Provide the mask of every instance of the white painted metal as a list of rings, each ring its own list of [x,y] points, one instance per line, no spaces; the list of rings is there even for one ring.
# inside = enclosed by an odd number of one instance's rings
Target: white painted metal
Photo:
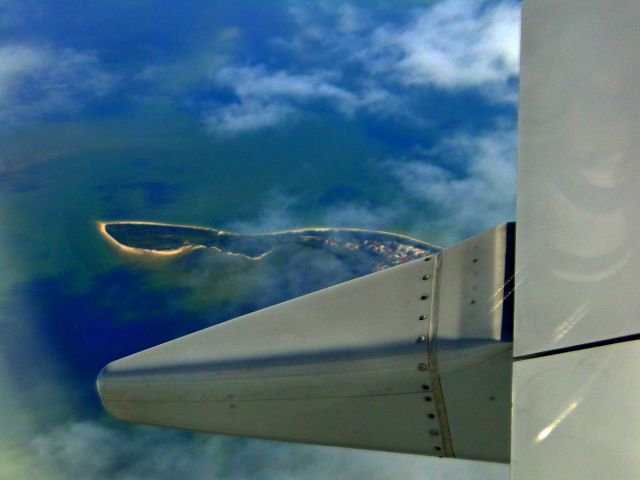
[[[640,295],[636,292],[640,283],[640,217],[638,186],[640,182],[640,90],[637,85],[640,77],[640,2],[633,0],[525,0],[523,10],[521,70],[520,142],[514,348],[517,359],[513,371],[512,472],[513,480],[582,479],[636,479],[640,474],[640,417],[636,414],[640,399],[640,341],[632,340],[640,331]],[[594,346],[603,341],[612,342],[605,346]]]
[[[503,224],[474,237],[452,248],[442,251],[438,256],[440,268],[438,274],[439,295],[438,308],[438,340],[477,339],[500,341],[502,332],[502,306],[504,294],[503,289],[505,277],[505,259],[507,247],[507,225]],[[468,321],[472,317],[476,321]]]
[[[437,364],[433,368],[438,374],[444,399],[454,455],[463,458],[508,462],[510,453],[510,410],[512,345],[509,339],[501,341],[502,332],[507,226],[501,225],[438,254],[437,298],[434,328],[437,332],[432,350]]]
[[[439,454],[443,449],[438,418],[429,419],[429,413],[438,414],[434,402],[426,402],[424,385],[431,389],[427,351],[428,322],[419,319],[429,311],[433,285],[432,277],[427,281],[421,280],[424,275],[433,276],[433,261],[418,260],[232,320],[112,363],[103,370],[98,385],[104,405],[114,416],[136,422],[274,439],[422,453]]]
[[[463,243],[460,247],[321,291],[204,330],[114,362],[105,367],[98,380],[98,389],[105,408],[118,418],[136,422],[231,434],[304,442],[503,461],[508,459],[509,418],[502,407],[510,388],[510,346],[495,338],[502,322],[502,303],[494,298],[504,279],[505,229],[503,225]]]
[[[514,413],[512,468],[512,478],[516,480],[546,480],[550,479],[579,480],[637,479],[640,474],[640,418],[637,414],[640,396],[640,341],[631,341],[516,362],[514,369]]]
[[[640,90],[637,85],[640,78],[640,3],[636,0],[526,0],[523,5],[523,20],[521,70],[519,179],[517,212],[518,234],[516,261],[517,277],[514,353],[519,356],[640,332],[637,314],[640,309],[640,296],[637,291],[640,283],[640,209],[638,205],[640,178]]]

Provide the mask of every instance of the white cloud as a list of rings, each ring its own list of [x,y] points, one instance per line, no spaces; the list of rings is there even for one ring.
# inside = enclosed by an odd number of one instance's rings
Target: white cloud
[[[512,81],[518,77],[519,69],[520,4],[513,0],[488,1],[484,0],[443,0],[428,8],[413,10],[407,20],[391,22],[379,21],[377,27],[368,11],[349,5],[341,5],[330,10],[325,6],[312,14],[300,8],[292,8],[291,12],[302,30],[291,42],[285,44],[304,54],[314,47],[321,56],[329,52],[346,65],[359,64],[369,72],[370,79],[382,83],[389,80],[403,86],[422,87],[430,86],[449,90],[477,88],[495,100],[514,101],[517,93]]]
[[[275,191],[268,193],[262,207],[254,218],[227,225],[228,230],[246,233],[256,233],[312,226],[352,227],[394,231],[399,228],[405,233],[444,246],[450,246],[500,223],[511,221],[515,218],[516,178],[516,131],[513,125],[498,124],[495,129],[472,134],[454,134],[444,139],[435,147],[427,150],[417,149],[410,157],[385,160],[371,166],[382,177],[387,179],[381,188],[387,189],[381,197],[388,200],[373,205],[365,200],[342,201],[338,198],[327,206],[309,209],[301,199]]]
[[[364,228],[376,230],[384,230],[389,229],[394,222],[400,216],[397,204],[392,205],[383,205],[376,207],[360,204],[339,203],[327,209],[323,214],[324,224],[337,227],[349,227]]]
[[[97,422],[78,422],[61,426],[34,439],[31,445],[33,467],[24,469],[26,479],[29,472],[47,472],[46,477],[52,480],[73,478],[98,480],[105,479],[121,480],[164,479],[221,479],[234,478],[270,480],[304,479],[354,479],[424,478],[426,471],[431,480],[469,477],[492,479],[508,479],[509,469],[504,465],[457,461],[447,461],[426,457],[406,455],[239,439],[209,435],[193,435],[177,431],[145,427],[135,427],[125,430],[119,430]]]
[[[298,28],[288,37],[267,40],[281,53],[286,52],[295,56],[295,72],[281,68],[272,69],[265,65],[239,66],[232,57],[210,77],[213,84],[233,92],[236,98],[234,102],[207,108],[204,115],[206,127],[215,133],[230,134],[278,125],[297,117],[315,102],[326,102],[343,115],[350,117],[360,111],[384,117],[394,116],[415,121],[429,112],[417,111],[411,100],[421,89],[434,88],[449,90],[475,88],[495,101],[514,101],[517,97],[515,82],[519,66],[519,3],[509,0],[496,3],[477,0],[446,0],[426,9],[415,10],[408,20],[392,22],[379,19],[377,25],[374,19],[375,10],[370,11],[348,4],[293,5],[288,11]]]
[[[327,101],[337,110],[346,115],[352,115],[361,104],[371,102],[369,97],[361,99],[346,89],[336,85],[339,74],[327,71],[313,71],[309,73],[298,74],[280,70],[270,71],[263,65],[248,67],[228,65],[218,69],[211,78],[216,86],[230,89],[237,98],[236,102],[216,107],[205,113],[205,123],[208,129],[213,132],[231,134],[276,125],[293,118],[295,114],[308,107],[312,102]]]
[[[337,202],[315,212],[313,222],[304,214],[306,210],[303,200],[274,190],[267,194],[260,210],[254,218],[229,224],[224,229],[239,233],[261,233],[309,227],[320,226],[382,230],[389,229],[405,210],[404,208],[399,208],[399,201],[395,202],[391,205],[380,205],[375,207],[357,202]]]
[[[338,31],[344,34],[352,34],[360,32],[371,26],[371,18],[362,9],[350,4],[341,4],[336,7],[335,16],[336,14],[336,24]]]
[[[496,131],[475,135],[456,135],[446,140],[436,149],[422,154],[422,158],[411,160],[397,160],[386,162],[385,166],[390,170],[401,186],[401,195],[424,204],[427,229],[441,233],[443,243],[450,244],[503,222],[513,220],[515,213],[516,179],[516,136],[513,128],[501,128]],[[442,158],[448,158],[448,162],[442,162]]]
[[[514,100],[516,93],[509,82],[518,77],[519,61],[520,9],[518,3],[506,0],[495,3],[478,0],[446,0],[428,9],[419,11],[415,19],[407,25],[398,26],[386,25],[377,30],[374,36],[373,51],[379,58],[371,64],[375,69],[390,71],[401,84],[419,86],[431,85],[449,90],[474,87],[484,89],[486,93],[500,100]]]
[[[256,218],[249,220],[233,222],[224,228],[227,230],[238,233],[261,233],[279,231],[307,226],[294,212],[299,202],[297,198],[289,196],[275,190],[266,194],[262,207]]]
[[[353,102],[354,96],[349,92],[330,83],[336,76],[329,72],[315,72],[308,74],[292,74],[285,71],[269,72],[264,66],[248,67],[234,67],[228,66],[217,71],[214,77],[217,83],[232,88],[240,98],[263,97],[284,97],[303,100],[311,98],[324,97],[330,99],[334,99],[340,103],[346,103]]]
[[[76,111],[88,102],[109,92],[115,84],[115,78],[103,69],[97,57],[91,53],[81,52],[71,49],[58,49],[47,46],[38,46],[19,44],[0,45],[0,123],[13,123],[50,114]]]
[[[207,131],[221,135],[234,135],[238,133],[256,130],[281,124],[288,120],[293,119],[297,113],[295,107],[289,103],[285,102],[270,101],[263,99],[246,99],[238,103],[210,109],[202,117]]]

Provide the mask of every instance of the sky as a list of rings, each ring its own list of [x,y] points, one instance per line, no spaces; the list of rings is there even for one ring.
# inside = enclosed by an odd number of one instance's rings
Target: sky
[[[103,415],[87,382],[105,361],[215,322],[200,311],[184,326],[180,310],[192,301],[191,284],[171,285],[172,299],[165,299],[166,277],[114,255],[94,231],[95,220],[138,219],[202,225],[249,233],[322,225],[391,230],[445,246],[515,217],[516,157],[520,5],[516,0],[370,1],[193,1],[181,4],[148,0],[102,2],[67,0],[57,2],[0,0],[0,224],[0,269],[0,330],[5,340],[0,345],[0,405],[3,433],[0,437],[0,472],[15,478],[328,478],[508,478],[505,466],[227,438],[124,425]],[[117,337],[103,325],[120,325],[131,336],[147,333],[143,339]],[[154,304],[153,316],[146,324],[126,321]],[[113,306],[133,291],[141,299],[126,299],[127,315]],[[282,293],[263,300],[260,307],[282,298]]]

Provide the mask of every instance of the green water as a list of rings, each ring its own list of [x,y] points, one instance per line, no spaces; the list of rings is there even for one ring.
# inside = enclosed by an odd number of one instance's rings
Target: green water
[[[317,201],[334,185],[346,185],[365,197],[375,198],[375,190],[382,186],[372,171],[372,164],[390,154],[389,146],[374,143],[358,125],[333,119],[328,121],[313,120],[283,131],[253,134],[249,143],[245,137],[218,139],[203,132],[198,121],[191,116],[165,111],[155,111],[74,123],[50,123],[16,130],[4,138],[2,170],[4,176],[0,182],[0,212],[3,229],[2,267],[15,273],[3,282],[19,280],[34,274],[44,274],[67,269],[101,269],[111,267],[119,262],[97,234],[94,222],[98,220],[131,219],[224,227],[231,222],[253,219],[261,213],[272,192],[301,199],[304,204],[304,213],[296,217],[305,223],[294,227],[317,225],[322,207]]]

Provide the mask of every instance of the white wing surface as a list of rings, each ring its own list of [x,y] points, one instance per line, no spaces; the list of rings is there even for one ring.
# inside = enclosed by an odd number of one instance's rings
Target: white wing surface
[[[505,261],[512,238],[512,228],[503,225],[469,240],[455,248],[292,300],[227,322],[113,362],[104,369],[97,382],[104,407],[116,417],[135,422],[254,437],[507,462],[509,453],[509,408],[511,377],[511,346],[509,302],[504,303]]]

